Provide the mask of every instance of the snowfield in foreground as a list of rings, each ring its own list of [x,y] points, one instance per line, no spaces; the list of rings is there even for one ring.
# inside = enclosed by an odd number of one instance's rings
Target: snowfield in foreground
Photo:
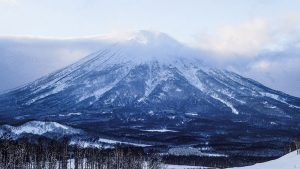
[[[275,160],[267,161],[269,162],[260,163],[250,166],[240,167],[230,168],[233,169],[300,169],[300,154],[298,155],[297,156],[297,151],[294,151],[290,153],[283,156],[282,157]],[[166,165],[167,167],[167,169],[202,169],[207,167],[196,166],[192,166],[174,165]]]
[[[166,165],[166,168],[169,169],[209,169],[206,167],[195,166],[191,166],[177,165]]]
[[[259,163],[251,166],[236,168],[232,168],[235,169],[300,169],[300,154],[297,155],[297,151],[294,151],[290,153],[285,155],[278,159],[262,163]]]

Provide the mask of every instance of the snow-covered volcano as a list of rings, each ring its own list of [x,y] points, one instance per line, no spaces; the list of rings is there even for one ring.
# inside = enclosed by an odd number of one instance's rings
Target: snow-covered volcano
[[[165,34],[154,32],[141,31],[130,36],[126,39],[111,44],[106,47],[63,69],[41,78],[25,86],[1,95],[0,100],[0,118],[3,124],[9,118],[11,123],[31,119],[55,121],[82,128],[96,133],[113,137],[124,137],[135,140],[165,144],[180,144],[209,145],[220,151],[224,149],[224,145],[234,146],[242,142],[245,146],[257,141],[262,147],[273,151],[275,146],[264,147],[270,143],[276,142],[282,147],[283,143],[278,140],[285,142],[300,132],[300,99],[266,87],[255,81],[241,76],[235,73],[206,66],[202,62],[197,51],[182,44]],[[146,132],[148,131],[177,131],[175,132]]]

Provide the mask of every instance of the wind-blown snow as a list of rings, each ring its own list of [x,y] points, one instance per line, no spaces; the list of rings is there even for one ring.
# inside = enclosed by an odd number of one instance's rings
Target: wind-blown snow
[[[39,88],[31,93],[35,94],[38,93],[38,92],[48,88],[52,88],[52,90],[50,90],[50,91],[43,94],[39,95],[36,97],[31,99],[24,104],[29,105],[39,100],[47,97],[48,96],[58,93],[68,87],[68,86],[65,82],[57,81],[59,79],[55,79],[47,83],[42,86],[39,86]]]
[[[229,102],[222,99],[216,95],[214,94],[212,94],[211,97],[212,97],[217,100],[218,100],[224,104],[232,110],[232,114],[233,113],[238,115],[240,113],[236,110],[238,109],[235,109],[233,105]]]
[[[190,83],[201,91],[205,91],[204,85],[203,84],[200,80],[197,74],[197,73],[199,70],[199,68],[197,68],[192,65],[182,65],[184,66],[179,66],[179,70],[183,75]]]
[[[280,97],[279,95],[265,92],[260,92],[261,95],[267,97],[268,97],[283,103],[289,105],[289,107],[298,108],[299,110],[300,107],[298,106],[297,106],[287,103],[285,99]]]
[[[152,92],[161,82],[166,81],[170,79],[174,78],[174,75],[170,72],[167,70],[162,70],[158,73],[154,75],[152,72],[151,68],[150,70],[150,75],[149,79],[145,82],[146,84],[145,92],[143,97],[141,97],[138,101],[140,102],[146,99]]]

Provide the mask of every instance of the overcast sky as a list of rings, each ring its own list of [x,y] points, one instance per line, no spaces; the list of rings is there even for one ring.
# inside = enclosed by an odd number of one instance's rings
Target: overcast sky
[[[103,42],[94,38],[100,35],[113,34],[117,32],[123,32],[141,30],[154,30],[166,33],[184,43],[210,53],[206,61],[223,68],[229,69],[256,80],[268,86],[300,97],[300,1],[296,0],[112,0],[0,0],[0,91],[16,87],[69,64],[101,47]]]

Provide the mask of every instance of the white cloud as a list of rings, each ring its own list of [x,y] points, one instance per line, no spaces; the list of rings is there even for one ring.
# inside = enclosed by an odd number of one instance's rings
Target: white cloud
[[[17,4],[17,0],[0,0],[0,6],[2,4],[15,5]]]
[[[300,24],[300,14],[292,13],[285,16],[279,17],[272,19],[265,18],[249,20],[239,24],[233,25],[226,25],[221,27],[215,31],[199,36],[197,40],[199,48],[209,53],[207,56],[208,63],[224,68],[232,70],[238,73],[256,80],[267,86],[293,95],[300,96]]]
[[[213,53],[218,57],[222,59],[226,58],[247,57],[256,57],[260,53],[264,51],[281,51],[287,48],[291,45],[296,45],[300,40],[300,18],[298,13],[298,15],[294,13],[283,17],[274,19],[262,18],[258,18],[246,21],[239,24],[231,25],[225,25],[212,32],[204,33],[200,34],[196,40],[198,47],[202,49]]]
[[[2,38],[0,36],[0,81],[3,83],[0,83],[0,94],[1,91],[13,88],[32,81],[44,75],[62,68],[76,61],[85,56],[102,48],[107,43],[102,41],[104,40],[94,38],[90,39],[86,38],[78,39],[56,39],[36,38],[38,39],[19,37],[21,38],[14,37],[12,38],[8,37]]]
[[[215,32],[202,35],[198,40],[200,48],[211,51],[222,56],[228,56],[239,55],[252,56],[256,54],[257,52],[261,51],[265,44],[269,42],[270,38],[268,35],[268,29],[266,21],[262,19],[257,19],[245,22],[238,25],[226,25],[220,28]]]
[[[262,83],[271,88],[283,91],[289,94],[294,95],[299,97],[300,95],[300,58],[300,51],[297,55],[288,55],[283,54],[281,58],[277,57],[278,58],[272,58],[255,61],[249,63],[244,70],[240,69],[241,74],[256,80]]]
[[[254,62],[256,63],[250,65],[251,69],[255,70],[260,72],[269,70],[270,66],[271,66],[272,62],[268,60],[260,60],[262,61]]]

